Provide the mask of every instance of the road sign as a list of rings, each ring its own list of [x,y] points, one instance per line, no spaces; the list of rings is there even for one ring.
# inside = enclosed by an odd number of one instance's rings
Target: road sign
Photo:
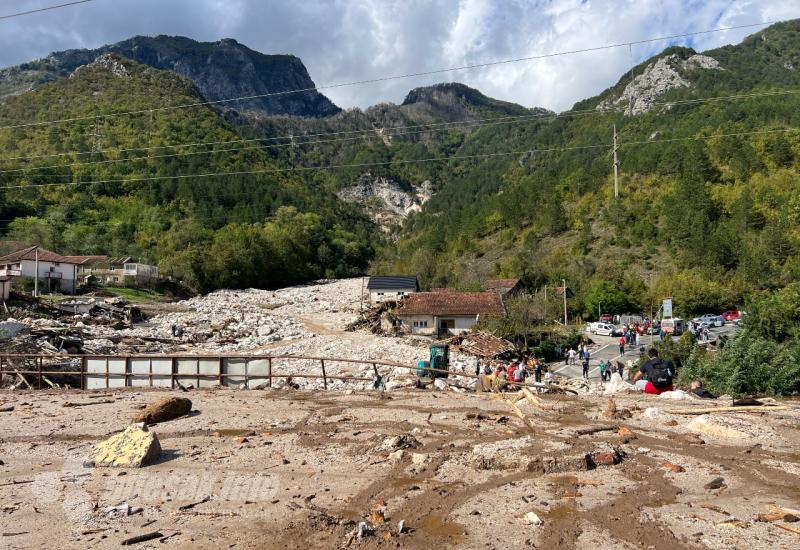
[[[672,297],[663,299],[662,305],[662,318],[666,319],[673,317],[673,308]]]

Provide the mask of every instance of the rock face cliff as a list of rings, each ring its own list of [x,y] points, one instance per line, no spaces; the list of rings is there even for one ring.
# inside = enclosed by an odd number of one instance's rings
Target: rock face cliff
[[[392,226],[401,224],[411,212],[420,212],[422,206],[432,195],[431,181],[425,181],[417,185],[405,186],[395,180],[389,178],[374,176],[369,173],[365,173],[352,185],[341,190],[338,196],[344,201],[362,204],[370,216],[385,232],[389,232]]]
[[[669,91],[678,88],[692,88],[691,75],[694,70],[722,70],[718,61],[710,56],[695,54],[685,58],[674,53],[660,58],[650,63],[645,67],[644,71],[627,84],[621,94],[615,98],[608,98],[598,105],[597,110],[609,110],[623,106],[625,115],[632,116],[643,114],[651,110],[662,96]]]
[[[267,115],[288,115],[306,117],[325,117],[341,111],[327,97],[312,89],[314,84],[301,60],[293,55],[266,55],[252,50],[232,39],[224,39],[214,43],[196,41],[188,38],[163,36],[151,37],[138,37],[92,50],[70,50],[54,53],[46,58],[0,70],[0,97],[23,93],[56,79],[67,76],[80,66],[88,64],[107,54],[114,53],[152,67],[173,71],[192,80],[208,101],[247,96],[267,96],[219,104],[224,108]],[[309,91],[285,94],[281,92],[300,89]]]

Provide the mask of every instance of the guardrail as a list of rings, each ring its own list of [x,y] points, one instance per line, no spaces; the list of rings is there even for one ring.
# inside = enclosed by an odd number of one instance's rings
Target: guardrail
[[[193,382],[196,388],[223,386],[238,387],[244,384],[248,387],[261,386],[272,388],[274,379],[322,379],[325,390],[330,380],[373,381],[373,377],[328,374],[328,370],[333,364],[371,365],[374,376],[381,376],[381,369],[400,368],[416,371],[418,367],[385,360],[365,360],[329,357],[285,355],[234,354],[146,354],[112,355],[25,354],[0,352],[0,378],[4,375],[14,376],[19,375],[36,377],[35,385],[40,389],[49,384],[48,377],[73,377],[81,389],[110,389],[126,387],[159,387],[173,390],[181,380]],[[280,373],[277,368],[279,362],[303,362],[310,369],[318,365],[321,373]],[[431,368],[426,368],[427,372],[444,374],[478,380],[476,374]],[[508,381],[508,386],[516,388],[538,388],[553,387],[540,383],[524,383]]]

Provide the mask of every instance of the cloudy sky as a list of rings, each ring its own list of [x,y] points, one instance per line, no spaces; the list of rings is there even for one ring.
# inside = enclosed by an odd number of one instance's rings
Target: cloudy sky
[[[68,48],[92,48],[138,35],[177,34],[208,42],[229,37],[263,53],[290,53],[301,57],[317,85],[332,84],[623,43],[683,33],[800,17],[800,6],[788,0],[286,0],[94,0],[90,3],[0,21],[0,66],[10,66]],[[562,110],[616,82],[633,60],[638,62],[674,43],[684,44],[702,50],[737,42],[762,27],[752,27],[679,39],[562,56],[324,91],[341,107],[365,107],[381,101],[400,102],[410,88],[442,81],[460,81],[477,88],[488,95],[526,105]],[[0,0],[0,16],[60,3],[66,0]]]

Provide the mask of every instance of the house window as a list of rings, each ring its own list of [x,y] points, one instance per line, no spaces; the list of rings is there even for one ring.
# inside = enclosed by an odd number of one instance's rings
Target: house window
[[[382,296],[385,294],[382,292],[378,292],[377,294],[378,296]]]
[[[419,328],[426,328],[428,325],[428,321],[414,321],[413,324],[414,327]]]

